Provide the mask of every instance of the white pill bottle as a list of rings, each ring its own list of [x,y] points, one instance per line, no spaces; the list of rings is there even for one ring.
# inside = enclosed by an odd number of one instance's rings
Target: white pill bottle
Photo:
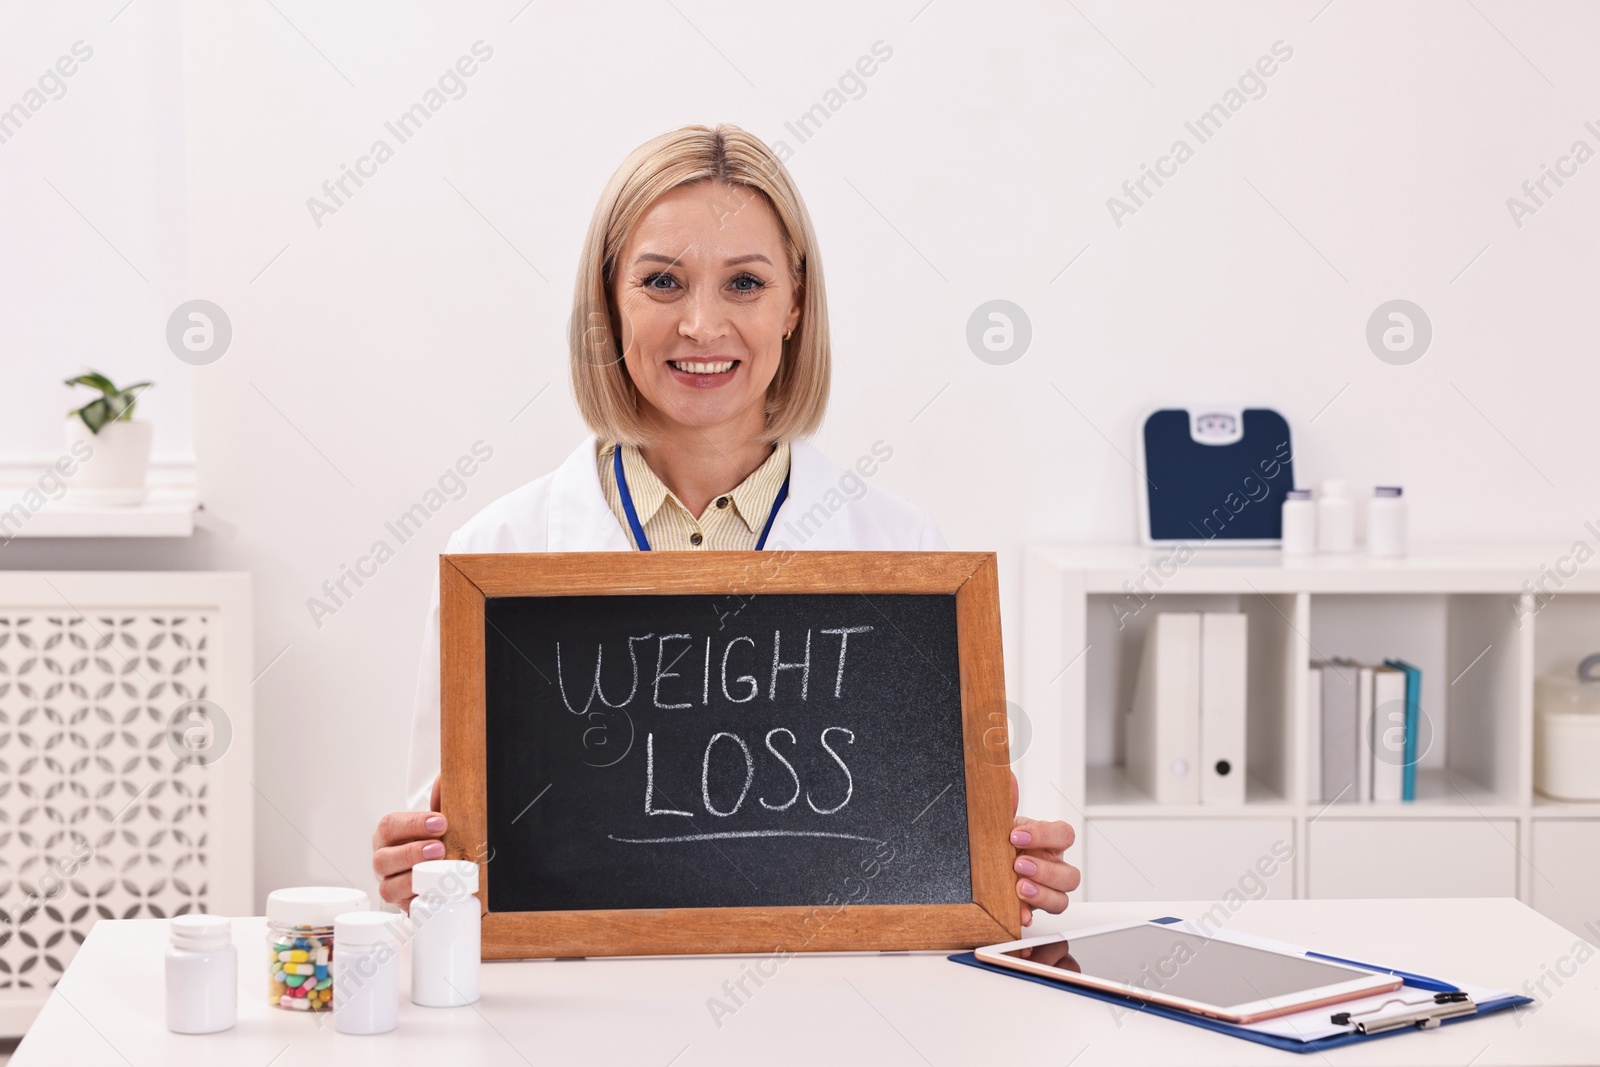
[[[1281,551],[1284,555],[1303,556],[1315,554],[1317,544],[1316,504],[1309,489],[1294,489],[1289,491],[1282,507]]]
[[[337,945],[332,967],[333,1019],[337,1032],[355,1035],[374,1035],[394,1030],[398,1023],[399,993],[399,939],[396,927],[401,917],[385,912],[364,911],[340,914],[334,921],[334,938]]]
[[[1378,557],[1394,558],[1404,556],[1407,548],[1407,520],[1403,488],[1395,486],[1377,486],[1368,505],[1368,530],[1367,545],[1369,554]]]
[[[182,1034],[214,1033],[232,1028],[237,1020],[237,950],[232,943],[231,922],[225,917],[206,914],[185,914],[173,917],[170,927],[171,944],[165,958],[166,1022],[169,1031]]]
[[[414,1004],[430,1007],[450,1007],[475,1003],[480,996],[481,937],[481,908],[476,893],[478,886],[478,864],[464,860],[438,860],[416,863],[412,871],[414,898],[409,911],[413,925],[411,999]]]
[[[1318,551],[1325,553],[1345,553],[1353,551],[1355,543],[1354,532],[1354,503],[1348,494],[1347,484],[1344,480],[1328,479],[1323,482],[1317,501],[1316,532]]]

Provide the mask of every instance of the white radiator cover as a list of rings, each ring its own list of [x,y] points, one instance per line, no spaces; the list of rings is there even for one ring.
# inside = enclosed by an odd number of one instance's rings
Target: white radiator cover
[[[98,918],[161,918],[192,911],[232,915],[254,914],[250,583],[248,575],[228,573],[4,572],[0,574],[0,1035],[20,1035]]]

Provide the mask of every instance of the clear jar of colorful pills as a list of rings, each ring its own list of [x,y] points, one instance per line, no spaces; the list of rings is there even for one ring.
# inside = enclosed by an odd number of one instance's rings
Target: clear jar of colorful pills
[[[367,893],[347,887],[299,887],[272,891],[266,901],[269,1004],[289,1010],[313,1012],[331,1010],[333,1001],[332,962],[334,951],[334,919],[338,914],[369,909]]]

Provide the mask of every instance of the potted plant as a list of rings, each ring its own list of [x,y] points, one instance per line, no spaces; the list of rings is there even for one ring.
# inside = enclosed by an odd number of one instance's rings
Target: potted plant
[[[85,503],[136,505],[144,500],[152,444],[153,424],[132,418],[138,395],[153,384],[143,381],[120,389],[105,376],[93,371],[65,380],[67,386],[87,386],[101,393],[82,407],[68,412],[66,430],[68,451],[81,455],[74,445],[87,444],[90,453],[73,484],[73,495]]]

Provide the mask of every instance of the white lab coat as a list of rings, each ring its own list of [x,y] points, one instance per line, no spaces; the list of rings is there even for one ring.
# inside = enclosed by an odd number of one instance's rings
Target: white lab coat
[[[765,550],[945,550],[946,542],[934,523],[909,501],[863,477],[859,470],[840,467],[804,440],[791,443],[790,490],[770,533]],[[552,551],[632,551],[630,539],[605,500],[598,471],[596,439],[591,435],[555,470],[490,503],[449,537],[445,553],[502,553]],[[435,573],[416,692],[407,782],[407,810],[427,810],[432,783],[440,767],[439,594]],[[882,462],[882,454],[860,460],[864,466]]]

